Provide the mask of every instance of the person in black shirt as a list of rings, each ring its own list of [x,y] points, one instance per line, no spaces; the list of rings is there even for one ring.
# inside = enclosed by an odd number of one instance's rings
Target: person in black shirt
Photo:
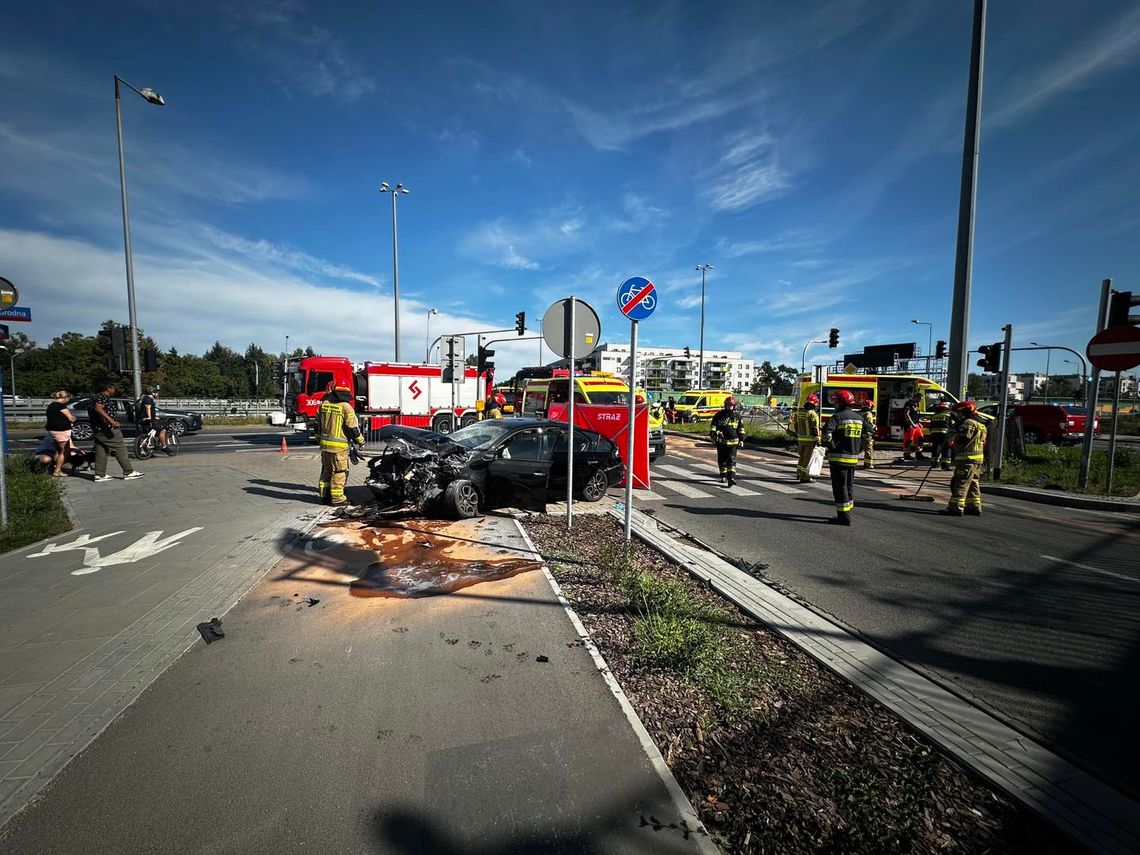
[[[59,391],[52,394],[53,401],[47,406],[45,427],[55,444],[53,459],[53,477],[63,477],[62,467],[68,456],[68,452],[71,446],[72,427],[74,420],[74,416],[67,406],[72,396],[66,391]]]
[[[113,479],[106,474],[108,457],[113,455],[124,473],[124,479],[132,479],[142,477],[143,473],[134,470],[129,461],[125,447],[120,423],[111,412],[111,399],[117,391],[117,385],[111,381],[93,398],[88,410],[95,443],[95,482],[105,482]]]
[[[723,409],[714,414],[711,424],[711,433],[717,449],[719,477],[725,480],[729,489],[735,485],[736,463],[737,452],[744,438],[743,422],[736,410],[737,400],[730,395],[724,402]]]
[[[140,415],[139,430],[145,433],[151,430],[156,420],[156,400],[159,394],[159,387],[155,386],[146,390],[139,402],[139,411]],[[166,427],[159,425],[158,438],[161,449],[169,456],[174,456],[168,445]]]

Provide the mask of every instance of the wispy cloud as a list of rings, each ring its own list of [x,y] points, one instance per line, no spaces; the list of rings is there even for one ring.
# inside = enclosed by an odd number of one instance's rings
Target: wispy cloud
[[[384,284],[380,278],[316,257],[293,248],[272,243],[264,239],[252,240],[221,231],[211,226],[203,226],[199,230],[204,238],[222,250],[237,254],[257,263],[286,269],[305,274],[311,274],[322,278],[363,283],[378,289]]]
[[[725,257],[734,258],[755,254],[779,252],[794,252],[818,249],[826,242],[821,235],[811,229],[796,229],[784,231],[771,238],[756,240],[733,241],[722,237],[717,243],[718,254]]]
[[[620,149],[631,142],[656,133],[677,130],[724,116],[759,100],[761,96],[756,90],[702,99],[669,100],[650,105],[624,105],[619,108],[604,110],[565,99],[564,104],[580,134],[595,148],[606,150]]]
[[[220,5],[226,26],[246,49],[251,58],[265,65],[284,90],[319,97],[331,97],[346,101],[354,101],[374,91],[377,83],[351,55],[340,38],[312,21],[315,17],[301,0],[251,0],[241,3]]]
[[[730,137],[725,141],[726,150],[716,165],[706,173],[707,186],[703,194],[713,210],[735,212],[780,197],[791,189],[791,176],[781,167],[775,139],[767,133],[739,132]]]
[[[609,227],[618,232],[637,232],[663,225],[669,218],[669,214],[666,210],[651,203],[636,193],[628,192],[623,195],[621,203],[621,214],[609,220]]]
[[[541,270],[544,266],[540,260],[561,256],[581,243],[585,222],[578,209],[560,208],[543,212],[528,223],[518,224],[502,218],[482,223],[460,241],[458,249],[461,255],[489,264],[512,270]]]
[[[1096,77],[1140,58],[1140,7],[1134,7],[1093,35],[1052,60],[1018,78],[1002,101],[985,117],[986,125],[997,127],[1013,125],[1028,115],[1043,107],[1060,94],[1078,89],[1088,84]]]

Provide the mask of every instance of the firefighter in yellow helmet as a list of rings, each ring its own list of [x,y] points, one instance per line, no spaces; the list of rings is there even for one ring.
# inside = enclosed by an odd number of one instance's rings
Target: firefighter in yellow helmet
[[[951,495],[947,509],[940,511],[942,515],[958,517],[965,515],[981,516],[982,500],[980,485],[987,431],[985,424],[978,418],[977,407],[973,401],[963,401],[954,406],[954,412],[960,417],[956,431],[950,442],[954,450],[954,473],[951,480]]]
[[[324,396],[318,413],[316,431],[320,447],[322,465],[318,487],[322,503],[336,505],[346,504],[345,489],[349,467],[349,442],[354,443],[359,448],[365,444],[352,403],[351,391],[347,386],[337,385]]]
[[[818,410],[819,399],[817,395],[813,394],[808,396],[802,408],[796,413],[793,423],[799,451],[799,459],[796,469],[799,482],[809,483],[814,480],[808,473],[808,467],[815,449],[818,445],[820,440],[820,420]]]

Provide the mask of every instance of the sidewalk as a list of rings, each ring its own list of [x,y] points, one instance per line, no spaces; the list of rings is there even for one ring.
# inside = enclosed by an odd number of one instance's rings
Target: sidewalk
[[[2,636],[16,652],[30,642],[61,591],[81,586],[106,607],[129,608],[118,636],[90,640],[67,626],[88,621],[74,591],[63,594],[69,611],[52,615],[63,639],[58,666],[37,675],[15,671],[33,704],[5,706],[11,722],[46,715],[30,732],[47,748],[15,765],[5,819],[116,715],[118,719],[0,832],[5,850],[48,852],[396,852],[416,853],[599,852],[715,853],[686,803],[679,805],[610,689],[513,520],[499,516],[451,524],[413,520],[376,528],[349,519],[316,521],[310,486],[315,453],[240,455],[242,471],[155,463],[140,482],[73,486],[72,503],[94,537],[114,525],[106,510],[98,527],[89,520],[106,503],[95,488],[114,488],[138,517],[114,542],[118,549],[167,515],[161,495],[209,488],[209,500],[182,499],[186,512],[163,535],[202,525],[159,556],[74,577],[88,553],[72,551],[0,561],[0,569],[27,586],[26,642]],[[169,589],[165,599],[151,604],[115,601],[146,582]],[[208,646],[199,640],[193,624],[221,614],[226,637]],[[115,693],[99,711],[76,707],[81,692]],[[405,596],[442,581],[450,591],[434,597]],[[59,707],[76,715],[72,732],[59,732]],[[361,466],[350,481],[349,498],[363,498]],[[105,662],[121,648],[130,652],[118,665]]]

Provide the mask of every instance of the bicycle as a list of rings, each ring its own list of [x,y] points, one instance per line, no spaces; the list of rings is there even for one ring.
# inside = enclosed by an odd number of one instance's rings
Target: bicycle
[[[135,457],[140,460],[146,460],[152,457],[158,447],[158,436],[160,430],[165,430],[167,441],[166,451],[171,456],[177,455],[179,442],[177,433],[173,429],[172,424],[174,420],[165,420],[161,428],[155,426],[153,420],[149,430],[139,435],[135,442]]]

